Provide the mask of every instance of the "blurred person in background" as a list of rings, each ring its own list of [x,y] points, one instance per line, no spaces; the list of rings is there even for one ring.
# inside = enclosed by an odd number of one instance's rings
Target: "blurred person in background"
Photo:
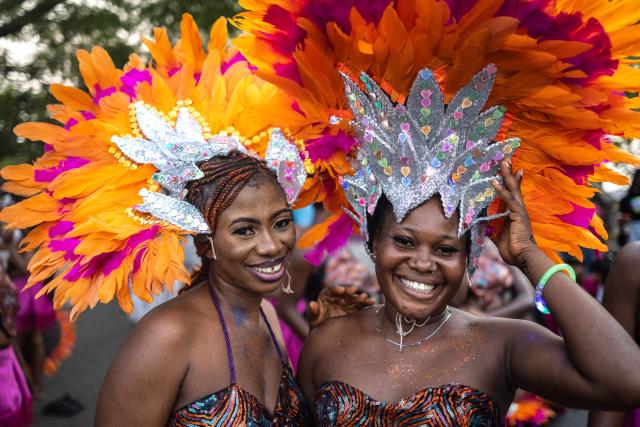
[[[0,427],[22,427],[31,425],[32,419],[32,399],[28,384],[24,362],[19,348],[16,344],[16,316],[19,308],[19,304],[16,289],[6,273],[3,267],[0,263]]]
[[[43,392],[42,388],[45,362],[46,357],[44,344],[43,331],[53,326],[56,321],[56,315],[50,298],[46,295],[35,297],[43,287],[43,283],[37,283],[30,287],[26,287],[29,276],[28,266],[30,254],[19,251],[18,245],[22,238],[22,232],[18,230],[9,230],[1,226],[0,231],[0,262],[18,291],[19,309],[16,316],[17,341],[24,356],[32,382],[32,392],[35,399],[42,399]],[[7,194],[3,194],[1,201],[2,207],[12,205],[15,201]]]
[[[621,232],[626,238],[628,242],[632,242],[640,240],[640,169],[634,173],[631,185],[628,190],[624,198],[620,201],[621,225]],[[623,238],[621,244],[626,243]]]
[[[616,256],[606,277],[606,283],[604,287],[603,305],[633,338],[640,346],[640,242],[636,241],[625,245]],[[640,407],[634,411],[620,412],[589,411],[589,427],[640,427]],[[637,173],[634,182],[638,178]]]
[[[463,283],[452,305],[475,315],[479,315],[520,319],[532,319],[531,314],[534,308],[534,294],[532,286],[526,277],[517,268],[507,265],[500,257],[497,247],[489,238],[485,238],[483,249],[479,259],[478,266],[469,284],[469,278],[466,274]]]

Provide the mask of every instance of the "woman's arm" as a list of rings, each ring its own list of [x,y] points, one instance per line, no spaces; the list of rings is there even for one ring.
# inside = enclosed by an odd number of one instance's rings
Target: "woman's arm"
[[[570,406],[593,408],[625,409],[640,406],[640,350],[626,332],[597,301],[564,274],[559,272],[548,281],[544,294],[548,307],[563,334],[563,339],[534,324],[518,325],[509,335],[509,368],[514,384],[548,399]],[[544,253],[537,249],[530,252],[524,259],[530,280],[536,284],[544,272],[554,264]]]
[[[107,374],[101,389],[95,417],[95,427],[115,426],[165,426],[177,399],[181,384],[188,370],[188,363],[181,350],[190,344],[179,313],[161,308],[152,311],[139,322],[116,356]]]
[[[637,336],[636,316],[640,305],[640,252],[640,241],[626,245],[618,254],[612,265],[605,285],[603,305],[628,333],[632,338]],[[626,412],[589,411],[589,427],[624,427]]]
[[[640,405],[640,350],[628,334],[602,306],[563,273],[557,273],[550,278],[544,291],[544,297],[556,323],[563,333],[564,340],[541,327],[527,322],[510,322],[512,330],[506,331],[507,347],[507,368],[512,384],[550,399],[571,406],[618,409],[632,408]],[[538,283],[542,275],[555,263],[536,246],[520,189],[521,173],[515,176],[511,173],[510,162],[502,162],[502,173],[507,187],[496,182],[494,186],[510,211],[498,246],[503,259],[511,264],[518,265],[532,283]]]

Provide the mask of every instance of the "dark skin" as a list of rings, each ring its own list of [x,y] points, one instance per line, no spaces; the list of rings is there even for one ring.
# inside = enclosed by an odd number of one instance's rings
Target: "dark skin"
[[[263,296],[281,287],[283,280],[267,282],[256,277],[250,270],[251,266],[283,257],[285,269],[295,242],[295,231],[283,191],[273,179],[247,183],[229,207],[219,214],[214,240],[217,260],[208,254],[212,267],[209,283],[203,283],[155,309],[140,322],[126,341],[113,362],[102,388],[96,412],[96,426],[164,426],[173,411],[193,401],[230,386],[230,371],[221,325],[207,288],[212,284],[219,299],[227,324],[235,360],[237,383],[254,396],[272,413],[274,407],[282,374],[282,364],[259,311],[262,306],[284,352],[281,334],[274,308],[263,300]]]
[[[379,233],[373,237],[377,278],[387,302],[384,308],[369,310],[330,320],[312,331],[304,347],[299,370],[299,382],[309,400],[325,381],[338,380],[360,389],[373,399],[388,402],[397,402],[425,388],[454,383],[460,383],[485,392],[497,402],[504,416],[517,388],[525,389],[566,406],[579,407],[634,407],[640,404],[640,350],[620,325],[592,298],[564,274],[556,274],[548,282],[543,296],[564,334],[564,339],[529,321],[476,316],[451,308],[452,316],[437,334],[420,346],[405,348],[402,352],[383,338],[396,340],[395,327],[396,312],[420,321],[431,316],[428,324],[407,336],[404,342],[413,344],[431,334],[444,319],[448,305],[458,290],[464,273],[466,240],[456,238],[457,216],[446,220],[439,200],[435,198],[412,210],[399,225],[392,214],[387,215]],[[508,263],[519,266],[531,283],[537,283],[544,272],[554,264],[535,244],[520,190],[521,174],[512,175],[510,162],[503,162],[501,170],[506,185],[495,182],[494,186],[511,212],[498,244],[501,257]],[[427,295],[410,294],[398,279],[407,279],[435,286]]]
[[[640,241],[625,245],[615,258],[606,281],[603,301],[603,305],[628,333],[632,338],[637,338],[638,334],[636,319],[637,313],[640,308],[640,271],[638,267],[640,260]],[[627,414],[622,412],[589,411],[589,427],[621,427],[625,425],[625,418]]]

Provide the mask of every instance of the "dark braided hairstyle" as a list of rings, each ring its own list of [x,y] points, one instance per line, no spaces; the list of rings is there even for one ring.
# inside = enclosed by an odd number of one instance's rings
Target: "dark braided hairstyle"
[[[214,157],[198,164],[198,168],[204,173],[204,177],[188,183],[186,200],[199,210],[207,221],[211,230],[215,233],[218,215],[231,205],[240,192],[250,181],[262,177],[276,181],[276,175],[269,169],[264,161],[247,155],[238,151],[234,151],[227,155]],[[195,285],[208,279],[210,263],[205,256],[210,244],[207,235],[200,234],[194,237],[196,251],[203,261],[201,267],[192,274],[191,283]]]

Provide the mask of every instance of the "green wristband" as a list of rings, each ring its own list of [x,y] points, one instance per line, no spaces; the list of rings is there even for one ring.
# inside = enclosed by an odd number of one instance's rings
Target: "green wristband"
[[[547,283],[553,275],[560,271],[565,271],[569,274],[570,278],[574,281],[576,280],[576,275],[574,269],[570,265],[566,264],[556,264],[551,267],[543,274],[538,283],[535,290],[535,295],[534,299],[535,303],[537,309],[544,314],[548,314],[550,313],[542,296],[542,294]]]

